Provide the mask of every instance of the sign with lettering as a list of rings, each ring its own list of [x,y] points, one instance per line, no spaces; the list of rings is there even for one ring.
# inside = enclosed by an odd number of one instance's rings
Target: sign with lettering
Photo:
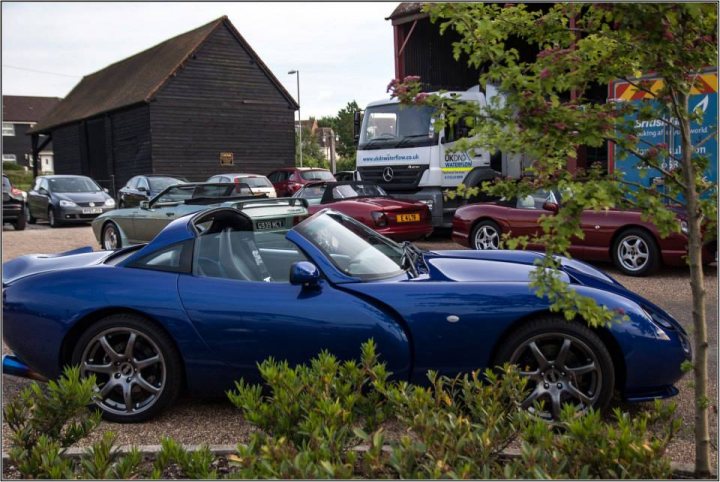
[[[233,165],[234,163],[234,153],[232,152],[220,152],[220,165],[222,166],[226,166]]]

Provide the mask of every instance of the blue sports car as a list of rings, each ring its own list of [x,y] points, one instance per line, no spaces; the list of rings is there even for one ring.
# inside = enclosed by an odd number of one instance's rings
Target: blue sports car
[[[65,364],[79,364],[83,373],[96,375],[99,406],[110,421],[135,422],[148,419],[173,402],[183,389],[200,396],[220,396],[237,378],[258,381],[256,363],[268,357],[302,363],[325,348],[341,358],[358,358],[361,343],[372,337],[389,368],[397,378],[423,384],[430,368],[448,376],[509,361],[517,363],[531,382],[529,395],[523,406],[545,418],[557,417],[562,405],[569,402],[579,410],[607,405],[616,389],[625,399],[639,401],[676,395],[674,384],[682,375],[680,364],[691,356],[684,329],[667,313],[587,264],[565,258],[562,276],[574,289],[608,307],[626,313],[630,320],[594,330],[580,320],[568,322],[549,311],[547,300],[537,297],[527,280],[535,259],[543,254],[515,251],[422,251],[408,243],[399,245],[340,213],[325,209],[289,228],[255,232],[251,219],[239,210],[220,207],[173,220],[151,243],[109,252],[85,248],[61,254],[24,256],[3,265],[4,339],[15,354],[3,361],[5,370],[17,374],[57,377]]]

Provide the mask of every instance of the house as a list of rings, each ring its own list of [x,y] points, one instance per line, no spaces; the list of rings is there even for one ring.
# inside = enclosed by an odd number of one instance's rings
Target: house
[[[31,139],[26,135],[30,128],[34,125],[62,100],[56,97],[47,97],[25,96],[3,95],[3,109],[2,132],[3,147],[2,158],[3,163],[12,162],[27,167],[32,167],[32,152]],[[52,144],[48,143],[39,154],[40,165],[38,169],[42,172],[53,172],[53,155]]]
[[[34,135],[47,134],[52,138],[55,152],[55,172],[61,174],[81,174],[91,176],[105,187],[115,190],[137,174],[164,174],[182,176],[190,180],[204,180],[215,174],[233,171],[267,173],[276,168],[294,165],[295,139],[294,132],[294,112],[299,106],[228,19],[224,16],[198,28],[175,37],[87,76],[30,132]]]

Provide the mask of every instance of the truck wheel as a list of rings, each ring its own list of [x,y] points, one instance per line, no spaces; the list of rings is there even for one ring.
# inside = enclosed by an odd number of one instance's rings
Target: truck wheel
[[[521,326],[503,342],[495,361],[497,365],[507,362],[517,365],[522,375],[528,378],[528,396],[522,403],[522,407],[541,418],[549,420],[558,419],[563,405],[572,404],[580,414],[592,408],[601,410],[606,408],[613,395],[615,380],[614,364],[607,348],[595,332],[581,323],[567,321],[558,317],[550,316],[531,321]],[[537,407],[536,402],[543,402],[542,408]]]
[[[96,404],[101,410],[105,419],[116,422],[127,423],[141,422],[150,419],[176,400],[182,384],[182,365],[180,356],[168,335],[142,317],[128,314],[116,314],[107,317],[92,325],[80,338],[73,353],[72,363],[80,366],[82,376],[95,375],[97,392]]]
[[[494,222],[490,220],[483,220],[476,225],[473,230],[471,236],[471,242],[473,249],[480,250],[495,250],[499,249],[500,241],[500,236],[502,232],[499,226]]]
[[[625,274],[632,276],[645,276],[655,271],[659,265],[659,251],[652,235],[643,229],[632,228],[621,233],[616,240],[612,249],[612,258],[617,268]]]

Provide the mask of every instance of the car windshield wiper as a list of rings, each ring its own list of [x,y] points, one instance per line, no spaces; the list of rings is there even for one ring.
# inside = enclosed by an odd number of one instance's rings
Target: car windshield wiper
[[[363,147],[367,147],[374,144],[374,143],[395,141],[394,140],[398,138],[395,136],[388,136],[384,137],[376,137],[372,139],[369,140],[363,144]]]
[[[419,276],[420,272],[418,268],[418,262],[422,262],[425,274],[428,270],[428,268],[424,260],[423,251],[408,241],[404,241],[401,246],[403,250],[400,263],[402,269],[407,269],[412,276],[414,278]]]
[[[429,138],[428,134],[412,134],[414,135],[410,135],[406,136],[401,140],[397,143],[395,147],[401,147],[408,144],[411,140],[423,137]]]

